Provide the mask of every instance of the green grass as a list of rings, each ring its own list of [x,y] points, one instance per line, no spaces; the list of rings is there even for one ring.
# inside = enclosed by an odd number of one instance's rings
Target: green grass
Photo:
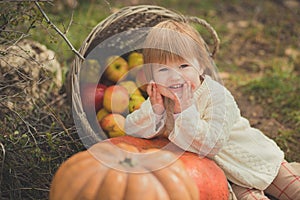
[[[244,92],[255,96],[257,102],[266,106],[267,111],[275,118],[281,122],[287,124],[291,127],[295,127],[300,132],[299,124],[300,126],[300,103],[299,99],[300,89],[300,79],[296,74],[292,73],[288,74],[282,73],[274,73],[269,73],[265,76],[257,80],[252,81],[245,86]]]
[[[109,10],[105,10],[103,7],[103,3],[99,4],[95,3],[90,5],[87,1],[82,1],[78,7],[74,10],[70,9],[66,9],[62,12],[56,13],[51,9],[56,9],[50,6],[44,8],[49,18],[65,35],[71,43],[77,51],[81,46],[85,39],[94,27],[109,15]],[[71,62],[75,55],[67,44],[59,34],[52,28],[51,29],[44,19],[43,23],[38,24],[35,29],[31,29],[30,33],[32,38],[42,43],[57,53],[58,59],[62,62],[66,62],[67,66]]]
[[[279,129],[276,137],[273,137],[279,146],[283,149],[286,154],[286,159],[289,161],[300,161],[299,152],[300,126],[300,103],[299,99],[300,93],[300,79],[299,73],[293,69],[294,64],[293,62],[282,64],[282,62],[273,62],[272,66],[264,75],[245,84],[242,88],[244,95],[253,96],[256,103],[264,108],[264,114],[268,117],[272,118],[279,122],[283,127]]]

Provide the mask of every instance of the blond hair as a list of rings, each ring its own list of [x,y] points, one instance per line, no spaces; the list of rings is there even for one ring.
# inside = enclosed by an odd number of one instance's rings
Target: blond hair
[[[197,30],[187,23],[185,22],[179,22],[172,20],[167,20],[159,23],[150,30],[143,45],[144,64],[144,69],[147,81],[153,80],[152,65],[155,64],[166,64],[167,62],[186,61],[191,64],[200,72],[210,75],[213,79],[217,80],[216,68],[207,45]],[[164,129],[161,130],[161,134],[167,136],[174,129],[174,120],[173,115],[174,107],[174,103],[171,99],[164,97],[164,104],[166,111],[166,121]],[[195,65],[195,59],[197,62]]]
[[[167,20],[159,23],[150,30],[147,36],[143,46],[144,46],[143,52],[144,56],[145,70],[146,76],[149,81],[153,79],[152,74],[151,65],[156,63],[161,64],[166,64],[167,62],[178,61],[186,61],[191,64],[194,64],[195,59],[197,62],[196,66],[194,66],[196,70],[202,71],[206,74],[210,75],[213,79],[217,79],[217,75],[214,62],[212,58],[207,45],[199,33],[196,29],[186,22],[180,22],[172,20]]]

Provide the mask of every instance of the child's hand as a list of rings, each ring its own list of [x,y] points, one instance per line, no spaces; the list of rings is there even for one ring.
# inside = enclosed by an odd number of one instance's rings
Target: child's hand
[[[175,104],[174,107],[174,113],[179,113],[191,106],[193,102],[193,91],[192,86],[190,81],[186,81],[188,82],[184,83],[183,88],[182,95],[180,99],[173,93],[171,91],[164,87],[159,87],[161,95],[165,96],[173,100]]]
[[[175,102],[174,109],[174,113],[179,113],[183,111],[192,105],[193,101],[193,92],[192,88],[191,83],[192,82],[188,81],[183,85],[183,90],[181,99],[178,99],[178,98],[175,94],[173,100]]]
[[[163,102],[163,98],[158,89],[157,88],[157,84],[152,81],[151,80],[147,87],[147,92],[149,96],[152,107],[153,110],[155,114],[161,115],[164,111],[165,110]]]

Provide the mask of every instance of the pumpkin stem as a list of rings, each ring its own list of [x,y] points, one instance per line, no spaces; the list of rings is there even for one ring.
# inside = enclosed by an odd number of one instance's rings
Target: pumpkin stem
[[[126,166],[133,167],[134,166],[133,161],[131,158],[127,157],[122,161],[119,161],[119,164],[124,165],[128,165]]]

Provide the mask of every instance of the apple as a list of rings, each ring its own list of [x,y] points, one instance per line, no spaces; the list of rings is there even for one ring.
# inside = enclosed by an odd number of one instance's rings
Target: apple
[[[105,108],[102,108],[97,112],[96,117],[98,122],[100,123],[103,118],[107,115],[110,114]]]
[[[138,87],[139,88],[143,91],[147,91],[146,90],[148,83],[148,82],[145,75],[144,69],[142,66],[139,70],[138,68],[137,74],[135,79],[136,83],[136,84]]]
[[[105,90],[103,100],[103,106],[108,112],[115,113],[123,113],[128,107],[129,99],[129,95],[127,90],[125,87],[118,85],[114,85],[110,86]]]
[[[115,83],[125,78],[128,72],[128,65],[127,61],[123,58],[119,56],[115,56],[115,55],[109,57],[106,62],[106,68],[104,72],[104,76],[109,80]]]
[[[144,61],[143,58],[143,54],[141,53],[135,52],[131,52],[128,57],[128,64],[129,70],[133,69],[133,68],[138,66],[143,65]]]
[[[143,54],[141,53],[135,52],[131,52],[128,57],[128,63],[129,71],[127,77],[128,77],[132,80],[135,80],[135,78],[137,74],[138,68],[142,67],[144,63]]]
[[[80,82],[83,83],[93,83],[97,84],[100,78],[101,72],[101,67],[98,61],[94,59],[86,59],[82,64],[80,71]]]
[[[127,81],[123,81],[119,82],[119,86],[120,85],[126,88],[129,94],[130,97],[133,94],[142,95],[140,91],[135,82],[130,80],[125,80]]]
[[[130,96],[128,108],[129,109],[129,113],[131,113],[136,110],[139,109],[142,104],[145,100],[145,98],[141,95],[134,94]]]
[[[82,84],[80,89],[81,93],[81,98],[83,107],[86,112],[89,112],[96,111],[96,112],[103,107],[104,94],[107,87],[106,85],[102,84],[84,83],[86,84]]]
[[[116,113],[110,113],[103,118],[100,123],[101,128],[107,133],[109,137],[114,137],[121,136],[125,135],[124,127],[125,123],[125,117],[120,114]]]

